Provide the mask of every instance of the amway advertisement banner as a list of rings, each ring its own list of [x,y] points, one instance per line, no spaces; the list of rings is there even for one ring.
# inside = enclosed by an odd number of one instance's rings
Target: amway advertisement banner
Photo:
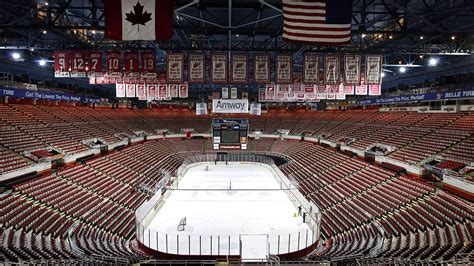
[[[213,105],[212,112],[217,113],[248,113],[249,111],[249,104],[248,99],[213,99]]]

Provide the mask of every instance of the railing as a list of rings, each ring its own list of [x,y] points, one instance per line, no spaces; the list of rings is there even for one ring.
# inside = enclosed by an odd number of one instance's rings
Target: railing
[[[263,237],[264,245],[257,245],[253,248],[260,251],[259,254],[283,254],[295,252],[305,249],[313,245],[319,239],[321,219],[321,213],[315,204],[307,201],[305,197],[300,193],[293,181],[286,177],[274,163],[273,159],[264,155],[252,153],[239,153],[233,154],[209,153],[207,154],[189,154],[177,171],[177,176],[167,192],[157,194],[137,209],[136,213],[137,235],[138,241],[152,250],[170,254],[194,256],[242,256],[243,238],[248,236]],[[193,234],[188,231],[177,231],[177,233],[161,232],[149,229],[148,226],[156,213],[169,196],[172,189],[179,189],[179,179],[183,177],[191,166],[203,162],[209,162],[217,164],[236,162],[265,165],[271,169],[275,176],[280,179],[280,190],[284,191],[295,207],[300,209],[301,214],[305,212],[305,222],[310,229],[301,230],[273,232],[270,234],[252,235],[211,235]],[[229,190],[239,189],[233,187]]]

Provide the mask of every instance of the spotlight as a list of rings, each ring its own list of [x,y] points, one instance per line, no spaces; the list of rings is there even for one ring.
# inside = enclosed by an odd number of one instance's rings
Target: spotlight
[[[419,58],[422,59],[423,59],[424,56],[423,55],[419,55]]]
[[[33,52],[35,50],[34,47],[30,47],[29,50],[29,51]]]
[[[19,60],[21,57],[21,55],[17,52],[13,52],[12,54],[12,58],[15,60]]]
[[[364,38],[366,37],[366,34],[362,34],[361,37]]]
[[[96,31],[94,30],[91,31],[92,34],[96,34]]]
[[[451,40],[455,40],[457,38],[454,36],[455,35],[451,36]]]
[[[391,35],[390,34],[389,39],[393,39],[393,36]]]
[[[430,58],[429,61],[429,66],[436,66],[438,62],[439,61],[435,58]]]
[[[424,39],[424,36],[421,36],[419,37],[421,41],[422,40]]]
[[[47,2],[45,2],[44,5],[47,6],[50,4]]]
[[[385,73],[383,71],[381,74],[382,79],[384,76],[385,78]]]
[[[398,60],[398,64],[402,64],[402,63],[401,59],[399,62]]]
[[[400,67],[399,70],[400,73],[405,73],[406,72],[406,68],[404,67]]]
[[[47,34],[47,30],[43,30],[42,32],[43,34]]]
[[[42,59],[39,61],[39,65],[41,66],[45,66],[46,64],[46,60]]]

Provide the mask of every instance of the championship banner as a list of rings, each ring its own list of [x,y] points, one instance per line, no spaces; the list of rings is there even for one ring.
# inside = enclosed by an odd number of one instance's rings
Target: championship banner
[[[246,99],[213,99],[212,103],[213,105],[212,112],[217,113],[248,113],[249,111],[249,107],[248,100]]]
[[[345,85],[357,85],[361,82],[360,81],[361,55],[344,55],[344,80]]]
[[[205,54],[203,53],[189,53],[188,56],[188,82],[191,83],[204,83],[205,81]]]
[[[71,52],[71,70],[70,77],[77,77],[81,78],[86,77],[86,55],[85,51],[81,51],[77,50]]]
[[[222,90],[222,98],[226,99],[229,98],[229,89],[227,87],[223,87]]]
[[[380,55],[366,55],[365,66],[365,71],[366,75],[365,84],[381,84],[382,62],[382,56]]]
[[[166,79],[168,83],[182,83],[183,81],[184,73],[184,54],[182,53],[167,53],[167,64]]]
[[[136,84],[132,84],[128,83],[130,84],[125,84],[126,86],[126,97],[133,97],[131,98],[136,97]]]
[[[153,99],[157,97],[157,85],[155,84],[147,84],[147,98],[151,98]]]
[[[145,100],[147,99],[146,86],[144,83],[140,83],[136,85],[136,98],[137,96],[139,100]]]
[[[90,51],[88,54],[88,65],[89,73],[88,73],[90,77],[102,77],[103,73],[102,72],[102,52],[100,51]]]
[[[305,93],[296,93],[296,99],[300,100],[304,100],[306,98]]]
[[[275,84],[271,83],[273,84],[267,84],[266,87],[265,91],[266,93],[265,98],[267,101],[271,101],[275,99]]]
[[[178,92],[178,86],[180,85],[176,84],[171,84],[170,83],[169,88],[170,97],[174,98],[178,98],[179,93]]]
[[[304,93],[307,94],[314,94],[315,92],[315,86],[316,86],[318,85],[306,84],[305,83],[304,89]]]
[[[54,70],[55,68],[54,77],[60,78],[58,77],[68,77],[70,76],[69,69],[70,68],[69,61],[69,51],[55,51],[54,56]]]
[[[126,96],[125,89],[125,84],[121,83],[117,83],[116,86],[116,97],[123,98]]]
[[[266,92],[264,88],[259,88],[259,92],[258,97],[259,95],[258,101],[261,102],[265,102],[266,100]]]
[[[289,92],[285,94],[286,98],[285,96],[286,100],[294,100],[296,97],[294,93],[290,92]]]
[[[335,97],[338,93],[339,95],[339,85],[337,84],[329,84],[331,85],[326,85],[327,99],[335,99]]]
[[[184,83],[179,85],[179,98],[188,98],[188,84],[186,83]]]
[[[313,84],[317,84],[319,80],[319,61],[320,55],[318,54],[305,54],[303,60],[303,71],[302,75],[303,83]]]
[[[248,56],[247,54],[233,53],[232,55],[231,76],[231,83],[241,83],[245,84],[248,83]]]
[[[300,83],[301,82],[294,82],[291,87],[291,91],[295,93],[297,93],[303,91],[305,85]]]
[[[358,85],[344,85],[344,94],[347,95],[354,95],[355,87]]]
[[[163,99],[169,97],[169,88],[167,84],[159,84],[158,87],[158,98]]]
[[[325,55],[324,58],[324,80],[325,84],[330,85],[339,84],[340,80],[340,57],[337,55]]]
[[[341,83],[339,85],[339,91],[336,95],[336,99],[339,100],[345,100],[346,98],[346,96],[344,92],[344,85],[345,84]]]
[[[287,83],[292,83],[292,55],[288,54],[279,54],[277,55],[276,66],[276,82],[279,83],[284,83],[289,84]]]
[[[144,78],[152,78],[156,77],[156,55],[155,51],[142,51],[141,54],[141,76]]]
[[[214,83],[227,83],[228,78],[227,77],[227,54],[225,53],[211,53],[211,82]]]
[[[254,74],[254,78],[253,82],[257,84],[266,84],[270,82],[270,59],[269,54],[255,54],[254,57],[254,68],[253,70]]]
[[[230,95],[232,99],[236,99],[238,95],[237,89],[236,87],[232,87],[230,91]]]
[[[381,85],[379,84],[370,84],[369,86],[368,84],[369,90],[369,95],[372,96],[380,96],[381,94]]]
[[[367,85],[365,83],[365,78],[363,73],[361,76],[361,83],[355,87],[355,95],[367,95]]]
[[[290,86],[286,84],[278,84],[277,87],[277,92],[279,92],[288,93],[290,90]]]
[[[125,71],[124,76],[129,77],[136,77],[140,76],[139,73],[139,59],[138,52],[136,51],[128,51],[124,52],[124,67]]]
[[[106,68],[107,76],[110,77],[121,77],[121,56],[120,52],[114,51],[108,51],[106,57]]]
[[[326,99],[327,95],[326,86],[324,83],[319,83],[316,87],[317,89],[316,94],[316,98],[319,99]]]
[[[284,92],[277,91],[276,96],[276,100],[279,101],[283,101],[286,97],[286,93]]]

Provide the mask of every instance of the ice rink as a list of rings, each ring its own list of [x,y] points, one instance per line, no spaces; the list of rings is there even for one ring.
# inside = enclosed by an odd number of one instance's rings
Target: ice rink
[[[303,223],[302,217],[297,215],[298,211],[296,206],[292,203],[285,191],[281,189],[281,182],[270,167],[264,165],[233,163],[228,165],[208,163],[200,163],[190,168],[179,180],[177,185],[178,189],[172,192],[151,222],[147,229],[151,229],[149,235],[145,234],[145,242],[149,241],[152,247],[158,245],[158,250],[178,254],[228,254],[239,254],[239,242],[242,241],[242,258],[254,259],[265,258],[268,252],[268,244],[273,252],[285,253],[298,250],[311,241],[312,233],[307,224]],[[178,231],[178,225],[185,216],[186,224],[184,231]]]

